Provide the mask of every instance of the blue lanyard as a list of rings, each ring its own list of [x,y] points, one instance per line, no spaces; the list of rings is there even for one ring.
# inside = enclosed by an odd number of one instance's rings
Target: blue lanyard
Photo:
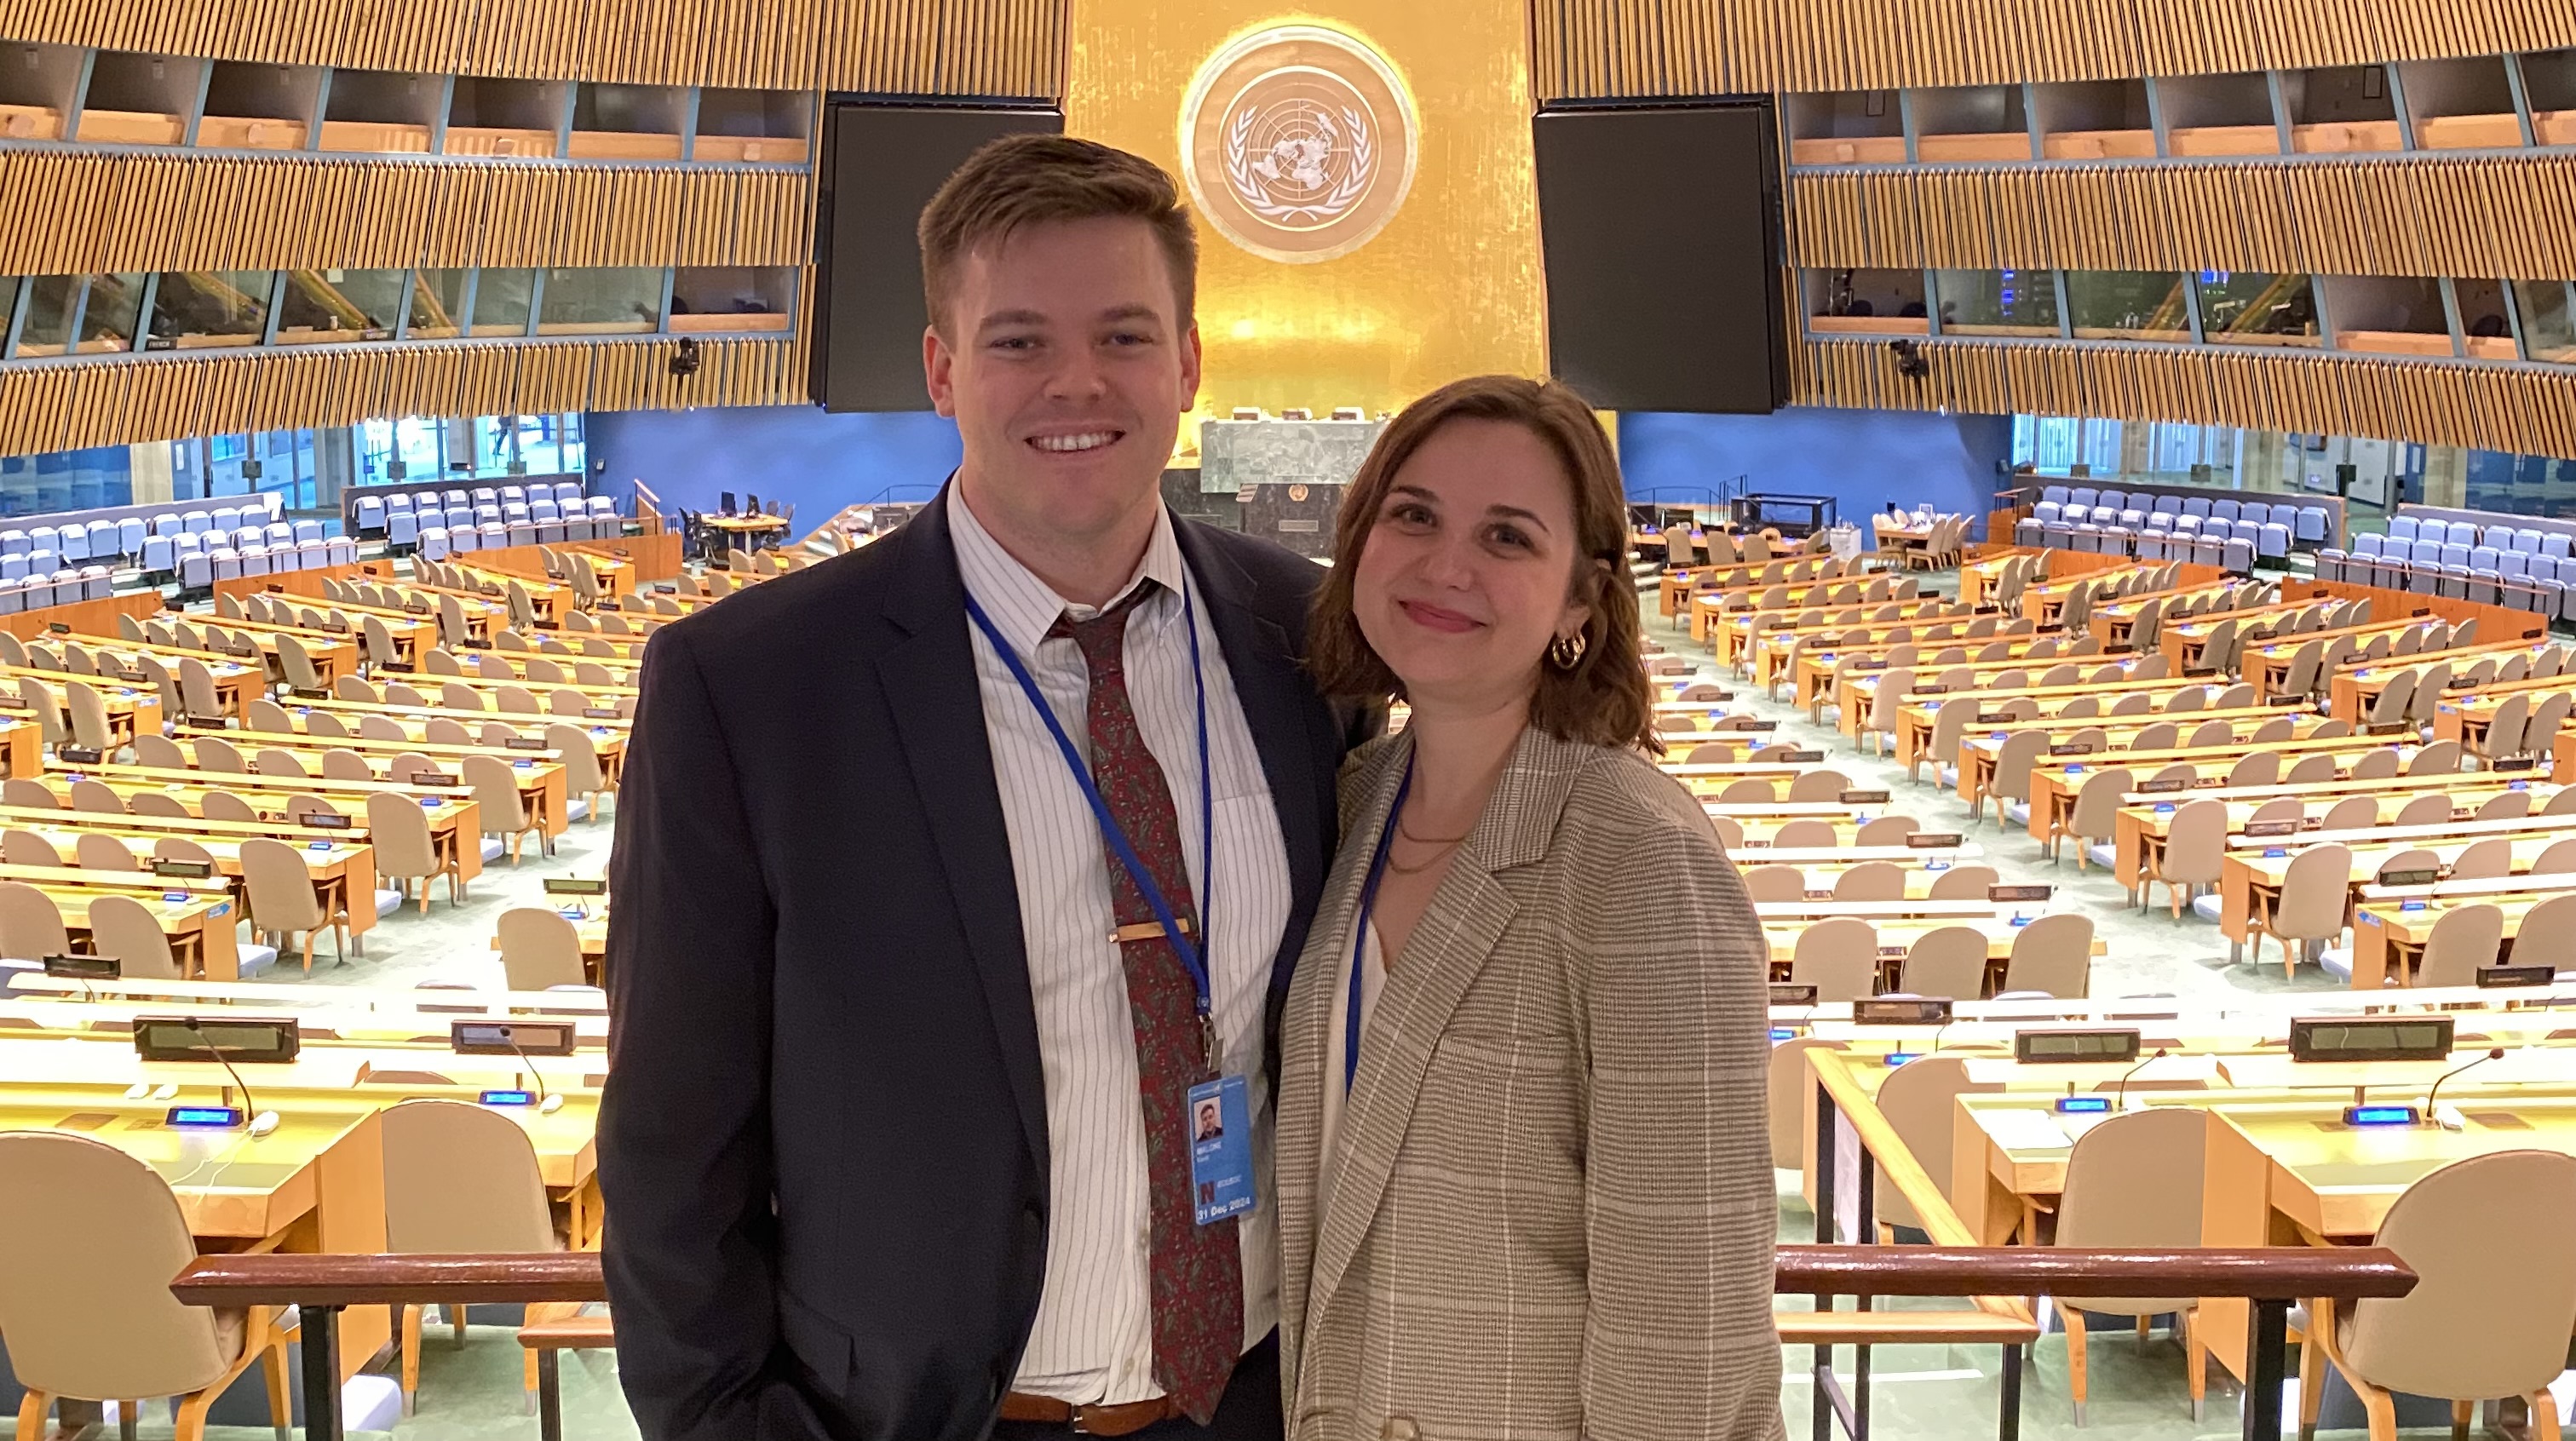
[[[1093,811],[1101,834],[1160,923],[1165,937],[1194,984],[1196,1009],[1209,1066],[1214,1069],[1219,1049],[1213,1024],[1211,980],[1203,947],[1208,937],[1208,897],[1214,874],[1212,777],[1206,689],[1188,581],[1184,574],[1181,590],[1184,624],[1188,635],[1197,709],[1197,742],[1202,798],[1202,877],[1196,895],[1199,932],[1196,941],[1183,933],[1176,914],[1107,805],[1078,750],[1039,689],[1026,665],[970,593],[964,600],[969,615],[1000,656],[1052,736],[1072,776]]]
[[[1359,1058],[1365,949],[1368,927],[1377,893],[1390,859],[1391,844],[1410,785],[1413,764],[1408,756],[1406,770],[1378,842],[1363,887],[1354,932],[1353,957],[1346,1009],[1345,1088],[1346,1096],[1355,1080]]]

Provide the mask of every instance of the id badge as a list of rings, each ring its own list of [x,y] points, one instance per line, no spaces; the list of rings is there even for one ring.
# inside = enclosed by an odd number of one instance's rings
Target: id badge
[[[1186,1115],[1190,1136],[1191,1178],[1196,1223],[1204,1226],[1250,1211],[1255,1203],[1247,1083],[1242,1075],[1229,1075],[1194,1086],[1188,1091]]]

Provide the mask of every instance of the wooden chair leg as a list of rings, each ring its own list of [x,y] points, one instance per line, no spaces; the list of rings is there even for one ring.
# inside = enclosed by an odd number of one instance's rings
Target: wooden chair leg
[[[136,1399],[120,1399],[117,1403],[119,1410],[119,1432],[121,1441],[135,1441],[139,1425],[140,1401]]]
[[[177,1410],[175,1441],[202,1441],[206,1426],[207,1413],[223,1386],[219,1384],[201,1390],[182,1399]]]
[[[2451,1401],[2452,1433],[2455,1441],[2466,1441],[2475,1412],[2475,1401],[2455,1399]]]
[[[2301,1441],[2312,1441],[2320,1410],[2327,1366],[2319,1339],[2320,1328],[2332,1325],[2330,1303],[2311,1301],[2310,1306],[2310,1323],[2301,1340],[2299,1411],[2298,1422]]]
[[[2528,1395],[2524,1400],[2530,1416],[2529,1433],[2532,1441],[2560,1441],[2561,1428],[2556,1399],[2550,1391],[2544,1389]]]
[[[2364,1404],[2370,1441],[2396,1441],[2397,1434],[2392,1396],[2386,1391],[2361,1380],[2346,1370],[2345,1375]]]
[[[2207,1351],[2200,1334],[2200,1318],[2196,1307],[2183,1313],[2182,1320],[2183,1339],[2186,1350],[2187,1380],[2195,1424],[2201,1420],[2205,1401],[2207,1374]]]
[[[468,1328],[468,1307],[463,1303],[454,1303],[446,1306],[447,1316],[452,1328],[452,1344],[460,1350],[466,1344]]]
[[[293,1420],[287,1340],[281,1337],[264,1349],[261,1361],[273,1428],[282,1437],[288,1432]]]
[[[2070,1394],[2075,1425],[2084,1425],[2087,1393],[2087,1333],[2082,1313],[2061,1304],[2059,1310],[2064,1322],[2067,1340]]]
[[[29,1389],[24,1396],[19,1410],[16,1431],[16,1441],[45,1441],[47,1426],[46,1416],[52,1399],[49,1393]]]
[[[415,1304],[402,1306],[400,1321],[400,1380],[402,1412],[406,1417],[415,1413],[419,1377],[422,1318],[422,1306]]]

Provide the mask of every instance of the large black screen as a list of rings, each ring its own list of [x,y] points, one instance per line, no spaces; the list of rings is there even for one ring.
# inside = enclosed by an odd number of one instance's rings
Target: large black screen
[[[835,101],[826,109],[818,213],[816,296],[812,307],[813,347],[810,381],[812,398],[828,411],[889,411],[929,409],[922,368],[921,339],[926,320],[916,230],[919,214],[949,175],[985,142],[1017,132],[1062,133],[1064,120],[1059,109]]]
[[[1577,106],[1541,111],[1534,128],[1552,372],[1598,407],[1612,410],[1767,413],[1786,403],[1787,339],[1781,292],[1781,187],[1773,109],[1767,97],[1628,106]]]

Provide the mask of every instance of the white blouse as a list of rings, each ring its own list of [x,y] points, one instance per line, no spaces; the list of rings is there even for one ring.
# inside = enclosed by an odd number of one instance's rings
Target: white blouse
[[[1339,968],[1340,986],[1328,1031],[1322,1104],[1317,1197],[1320,1206],[1329,1202],[1340,1160],[1340,1136],[1345,1100],[1344,1080],[1348,1050],[1347,1002],[1350,968],[1349,963]],[[1365,941],[1354,960],[1361,968],[1361,1031],[1363,1046],[1389,975],[1376,926],[1365,923]],[[1346,942],[1342,953],[1349,955],[1353,948]]]

